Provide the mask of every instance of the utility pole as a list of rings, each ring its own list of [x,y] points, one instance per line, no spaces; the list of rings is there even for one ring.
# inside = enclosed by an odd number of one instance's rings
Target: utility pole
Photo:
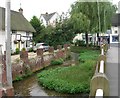
[[[11,14],[10,9],[11,1],[10,0],[6,0],[6,5],[5,18],[5,24],[6,38],[6,65],[7,79],[7,84],[12,87],[12,71],[11,67],[12,69],[11,64]]]

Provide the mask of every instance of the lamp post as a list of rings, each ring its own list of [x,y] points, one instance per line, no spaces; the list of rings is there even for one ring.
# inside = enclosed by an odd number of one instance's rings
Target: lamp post
[[[11,20],[10,22],[11,18],[10,9],[11,1],[10,0],[6,0],[6,5],[5,18],[5,24],[6,38],[6,65],[7,79],[7,84],[10,86],[12,86],[12,76],[11,63]]]

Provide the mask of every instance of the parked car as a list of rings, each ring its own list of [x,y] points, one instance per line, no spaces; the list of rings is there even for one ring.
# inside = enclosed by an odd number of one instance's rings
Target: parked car
[[[36,46],[33,47],[33,51],[36,52],[37,49],[43,49],[43,51],[48,51],[48,50],[50,46],[45,43],[37,43]]]

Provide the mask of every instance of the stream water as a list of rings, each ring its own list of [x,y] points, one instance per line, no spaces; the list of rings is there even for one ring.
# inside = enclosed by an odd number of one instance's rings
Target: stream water
[[[15,82],[13,83],[14,91],[16,96],[71,96],[68,94],[63,94],[50,90],[44,88],[38,84],[37,79],[37,73],[38,73],[41,71],[34,73],[32,76],[28,77],[21,81]],[[78,57],[79,55],[75,53],[71,53],[72,57],[72,60],[77,61],[78,61]]]

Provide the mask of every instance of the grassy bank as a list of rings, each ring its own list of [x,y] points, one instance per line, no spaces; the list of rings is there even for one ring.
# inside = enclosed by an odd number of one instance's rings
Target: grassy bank
[[[49,89],[55,90],[55,91],[63,93],[72,93],[70,94],[79,93],[89,93],[90,87],[90,81],[94,73],[96,63],[98,55],[99,55],[99,50],[93,50],[89,49],[87,50],[86,48],[82,48],[79,50],[74,48],[74,53],[76,49],[77,51],[77,52],[81,50],[83,52],[78,52],[80,53],[80,57],[79,58],[80,64],[75,66],[63,67],[57,67],[59,68],[45,70],[39,73],[38,76],[38,82],[44,86],[45,87]],[[77,46],[76,48],[78,48]]]

